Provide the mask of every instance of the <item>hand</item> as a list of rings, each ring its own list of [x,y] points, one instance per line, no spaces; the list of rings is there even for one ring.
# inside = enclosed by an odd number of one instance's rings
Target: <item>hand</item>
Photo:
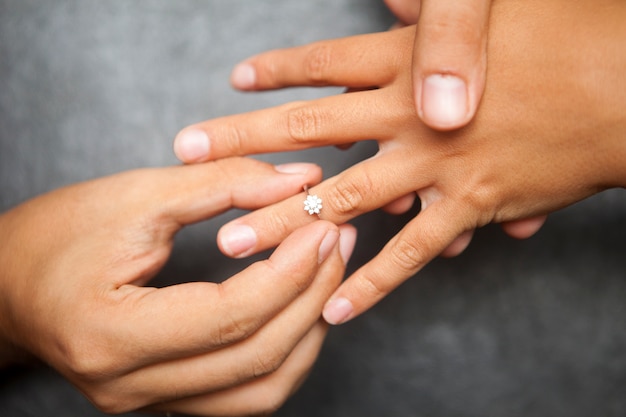
[[[175,233],[188,224],[207,219],[234,206],[251,210],[301,192],[303,184],[319,182],[320,168],[310,164],[293,164],[275,167],[258,161],[234,158],[203,165],[134,171],[67,187],[34,199],[0,216],[0,265],[0,350],[26,350],[56,368],[104,411],[115,413],[141,408],[204,415],[237,415],[273,411],[299,385],[315,359],[327,330],[319,318],[324,302],[339,284],[345,267],[337,246],[340,231],[331,223],[318,221],[292,233],[268,260],[255,264],[221,284],[192,282],[159,289],[144,287],[163,265],[170,253]],[[354,240],[353,229],[342,227],[342,256],[348,257]]]
[[[410,0],[384,0],[386,4],[399,20],[394,29],[418,23],[413,51],[412,72],[413,93],[418,116],[426,125],[439,130],[450,130],[464,126],[473,118],[483,93],[486,75],[488,22],[491,0],[473,0],[469,3]],[[523,239],[532,236],[540,229],[546,220],[546,215],[532,218],[502,223],[504,231],[514,238]],[[472,239],[473,231],[461,236],[442,252],[443,256],[452,257],[462,253]],[[413,195],[408,195],[382,208],[391,214],[400,214],[408,209],[413,203]],[[234,86],[246,89],[245,70],[243,84],[238,83],[235,70],[233,80]],[[438,89],[433,87],[451,85],[463,86],[459,89]]]
[[[624,48],[626,5],[616,0],[588,1],[573,7],[566,1],[512,0],[493,3],[489,37],[489,70],[484,99],[473,123],[454,132],[434,132],[415,119],[410,88],[411,51],[415,27],[318,43],[308,46],[269,52],[248,60],[258,90],[295,85],[337,85],[366,90],[305,102],[290,103],[276,108],[208,121],[185,129],[176,137],[175,150],[184,162],[198,162],[236,154],[302,149],[314,146],[344,144],[375,137],[381,148],[377,155],[324,182],[311,190],[325,201],[321,217],[340,224],[360,214],[399,201],[414,191],[422,201],[422,210],[380,253],[342,284],[325,307],[324,316],[331,324],[346,321],[365,311],[454,242],[463,244],[472,230],[491,222],[504,222],[543,216],[607,188],[626,185],[626,119],[626,79],[622,76],[626,63]],[[277,243],[295,228],[312,220],[302,212],[300,196],[245,216],[223,227],[218,237],[222,250],[232,256],[245,256]],[[190,138],[209,151],[186,158]],[[257,233],[242,246],[239,233]]]
[[[426,125],[439,130],[451,130],[464,126],[474,117],[484,90],[487,59],[488,24],[492,0],[473,0],[460,2],[453,0],[384,0],[388,7],[399,19],[401,24],[408,25],[418,23],[413,52],[412,75],[412,84],[417,114]]]

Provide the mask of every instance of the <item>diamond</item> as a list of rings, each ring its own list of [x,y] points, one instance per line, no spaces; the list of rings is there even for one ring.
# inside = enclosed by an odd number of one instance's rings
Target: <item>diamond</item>
[[[309,215],[311,215],[315,214],[319,215],[322,208],[322,200],[316,195],[307,195],[306,199],[304,202],[304,211],[308,211]]]

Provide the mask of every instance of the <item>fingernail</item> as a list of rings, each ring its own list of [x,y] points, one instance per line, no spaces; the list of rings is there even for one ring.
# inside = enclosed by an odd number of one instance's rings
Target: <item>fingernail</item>
[[[244,225],[232,225],[230,226],[225,226],[220,233],[220,242],[223,249],[226,254],[232,257],[242,256],[256,245],[257,239],[256,233],[250,226]]]
[[[275,165],[275,171],[286,174],[292,174],[303,175],[309,172],[314,166],[314,164],[306,163],[291,163],[287,164]]]
[[[174,152],[179,159],[184,162],[194,162],[205,158],[209,155],[210,142],[206,133],[198,129],[188,129],[183,131],[175,138],[174,145]]]
[[[318,252],[318,262],[321,263],[325,261],[328,257],[332,251],[336,244],[339,239],[339,232],[336,230],[329,230],[326,234],[319,247]]]
[[[323,312],[323,317],[328,323],[332,325],[336,325],[344,323],[349,317],[353,312],[353,308],[352,304],[348,299],[344,298],[338,298],[336,299],[332,299],[326,303]]]
[[[352,255],[355,246],[357,233],[355,228],[345,228],[341,229],[339,241],[339,248],[342,259],[344,261],[344,265],[347,265]]]
[[[250,64],[244,63],[236,65],[232,72],[231,79],[232,84],[237,88],[244,89],[249,89],[254,87],[256,82],[256,72],[253,66],[250,65]]]
[[[422,115],[424,119],[428,124],[438,128],[454,128],[460,126],[466,118],[468,111],[468,106],[467,102],[468,98],[467,88],[464,81],[458,77],[450,75],[435,74],[427,77],[423,80],[422,99]]]

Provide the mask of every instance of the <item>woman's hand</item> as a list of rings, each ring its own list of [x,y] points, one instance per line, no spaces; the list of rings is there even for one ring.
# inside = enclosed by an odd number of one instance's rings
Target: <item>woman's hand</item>
[[[608,188],[626,185],[626,115],[626,80],[625,76],[626,4],[617,0],[587,1],[573,5],[565,1],[510,0],[493,3],[489,34],[489,70],[484,98],[474,121],[459,131],[434,132],[414,117],[411,64],[415,27],[312,44],[302,47],[268,52],[252,58],[245,63],[253,73],[256,90],[298,85],[338,85],[361,91],[208,121],[183,130],[175,140],[176,154],[186,162],[199,162],[235,154],[303,149],[315,146],[345,144],[376,137],[381,150],[377,155],[320,184],[311,190],[325,201],[321,218],[340,224],[360,214],[394,203],[410,205],[412,192],[422,200],[422,211],[368,263],[342,284],[325,307],[324,316],[330,323],[341,323],[365,311],[444,250],[454,253],[466,245],[473,230],[491,222],[507,222],[531,218],[539,225],[544,215]],[[312,220],[301,209],[301,195],[243,217],[223,227],[218,237],[222,250],[232,256],[246,256],[281,241],[292,230]],[[190,149],[200,150],[200,143],[205,152],[187,153]]]
[[[275,167],[253,160],[233,158],[202,165],[133,171],[63,188],[24,203],[0,217],[0,310],[0,346],[2,351],[29,352],[56,368],[104,411],[116,413],[141,408],[204,415],[244,415],[275,410],[300,383],[316,358],[327,328],[320,320],[322,306],[341,281],[345,261],[354,243],[354,230],[343,226],[341,253],[338,248],[339,229],[330,222],[316,222],[294,232],[267,260],[255,264],[221,284],[191,282],[159,289],[144,287],[166,262],[171,250],[175,233],[188,224],[204,220],[233,207],[255,209],[301,192],[303,185],[317,183],[322,173],[312,164],[292,164]]]

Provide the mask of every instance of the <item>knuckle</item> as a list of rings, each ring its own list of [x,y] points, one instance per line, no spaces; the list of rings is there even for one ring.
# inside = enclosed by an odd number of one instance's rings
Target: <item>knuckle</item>
[[[293,218],[288,211],[281,209],[281,205],[279,204],[267,212],[263,219],[259,219],[261,222],[255,225],[255,229],[260,230],[259,236],[268,236],[275,237],[276,241],[279,242],[283,240],[296,229]]]
[[[97,383],[114,374],[117,367],[115,361],[111,358],[116,355],[103,354],[100,349],[92,344],[84,341],[81,337],[81,341],[77,340],[70,344],[66,345],[64,349],[65,361],[69,370],[77,379],[86,383]]]
[[[307,143],[319,137],[324,120],[324,116],[320,110],[313,107],[302,105],[297,105],[296,107],[290,108],[287,112],[287,123],[289,137],[294,144],[298,144]]]
[[[217,344],[218,348],[230,345],[239,341],[248,336],[250,332],[248,328],[253,327],[241,322],[241,320],[236,320],[231,317],[225,317],[220,320],[218,329]]]
[[[284,288],[288,288],[292,290],[283,292],[288,295],[292,299],[303,293],[310,286],[312,278],[311,275],[311,268],[303,264],[294,273],[293,265],[289,264],[289,269],[280,266],[270,260],[260,261],[260,265],[263,265],[269,275],[276,277],[281,277]]]
[[[379,276],[367,275],[363,275],[357,284],[358,295],[359,294],[366,299],[371,300],[378,300],[383,298],[388,292],[387,287],[388,285],[384,284],[384,280]]]
[[[263,347],[256,352],[256,357],[253,372],[254,378],[262,377],[270,374],[276,371],[284,362],[287,356],[287,352],[271,343],[266,343]]]
[[[251,143],[247,132],[240,123],[229,123],[225,128],[223,137],[228,139],[225,141],[212,141],[215,142],[224,143],[226,147],[224,155],[231,156],[236,155],[240,155],[249,151],[245,146]]]
[[[448,19],[440,20],[430,23],[428,29],[431,33],[431,37],[438,39],[443,39],[450,42],[465,44],[472,44],[475,40],[480,38],[481,31],[479,27],[462,16],[452,16]]]
[[[424,248],[415,242],[404,239],[399,239],[390,249],[390,257],[392,262],[396,269],[399,269],[405,275],[411,275],[424,263],[427,258],[427,254]]]
[[[328,75],[330,72],[330,66],[332,62],[332,48],[326,44],[317,44],[310,47],[304,58],[304,73],[307,80],[312,84],[324,84],[328,82]]]
[[[283,75],[282,68],[272,56],[267,56],[265,53],[256,58],[253,64],[258,79],[263,80],[263,85],[274,86],[278,86],[282,84],[281,82]]]
[[[432,46],[428,50],[440,56],[442,55],[452,58],[460,58],[468,56],[468,50],[474,51],[478,45],[482,45],[484,30],[484,26],[477,23],[472,15],[475,11],[464,11],[460,10],[444,19],[431,19],[424,22],[424,28],[422,32],[424,37],[423,44]]]
[[[363,173],[362,177],[357,182],[349,178],[343,181],[339,181],[328,193],[325,197],[328,207],[335,213],[340,216],[354,216],[359,214],[359,210],[366,198],[365,194],[372,191],[372,183],[371,179],[367,173]]]
[[[224,313],[218,322],[216,342],[218,348],[230,345],[243,339],[250,335],[255,327],[255,324],[249,319],[242,317],[235,318],[229,313],[230,309],[228,308],[221,309]],[[217,285],[218,291],[222,292],[224,287],[222,283]],[[227,295],[223,294],[218,298],[222,300],[227,299]]]
[[[119,414],[131,411],[141,406],[139,398],[119,389],[120,380],[118,375],[120,367],[119,356],[111,352],[107,354],[97,348],[97,344],[76,343],[71,346],[66,346],[65,354],[66,364],[74,382],[79,386],[84,394],[95,407],[106,414]]]
[[[478,184],[468,188],[465,192],[462,199],[463,206],[467,208],[466,213],[478,213],[485,217],[489,218],[493,216],[494,208],[494,202],[499,200],[497,196],[497,192],[492,187],[485,185]]]

